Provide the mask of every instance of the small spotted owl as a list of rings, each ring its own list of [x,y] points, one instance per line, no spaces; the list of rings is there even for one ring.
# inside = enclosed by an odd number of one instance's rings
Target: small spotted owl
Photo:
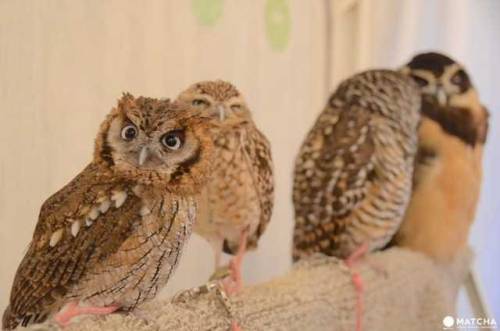
[[[463,66],[447,56],[437,53],[424,53],[416,56],[400,71],[413,78],[419,85],[423,94],[422,105],[422,121],[419,131],[419,146],[416,160],[413,193],[407,212],[401,227],[394,239],[395,244],[424,252],[440,262],[450,262],[462,249],[467,243],[470,226],[473,222],[481,188],[483,149],[488,129],[488,112],[481,103],[477,92]]]
[[[11,292],[10,303],[3,316],[3,329],[12,329],[19,325],[42,322],[52,315],[60,325],[66,325],[73,316],[87,313],[102,314],[116,310],[129,311],[145,301],[153,298],[166,283],[177,265],[184,244],[190,235],[196,212],[195,198],[208,178],[213,148],[209,120],[189,105],[142,97],[137,98],[125,93],[103,123],[97,136],[93,161],[75,178],[43,204],[31,243],[17,271]]]
[[[273,204],[273,174],[270,145],[267,139],[257,128],[251,117],[251,113],[240,92],[231,84],[225,81],[217,80],[196,83],[180,94],[179,99],[190,104],[210,115],[219,123],[215,137],[215,151],[214,172],[200,199],[200,213],[194,231],[203,237],[212,245],[215,252],[215,268],[219,267],[221,251],[237,256],[233,277],[239,278],[239,264],[246,247],[255,248],[259,239],[270,220]]]
[[[417,128],[419,121],[420,95],[417,85],[408,78],[398,73],[386,70],[373,70],[358,74],[343,82],[333,94],[303,143],[296,161],[293,189],[293,200],[296,220],[293,241],[293,259],[297,260],[317,252],[346,259],[363,245],[369,251],[381,248],[388,242],[399,227],[411,193],[414,158],[417,146]]]

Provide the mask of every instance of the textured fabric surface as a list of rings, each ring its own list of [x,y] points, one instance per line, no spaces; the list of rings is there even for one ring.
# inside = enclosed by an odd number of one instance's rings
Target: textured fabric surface
[[[374,253],[362,260],[357,267],[365,283],[365,297],[364,330],[376,331],[417,330],[441,330],[443,316],[454,315],[457,292],[467,273],[471,260],[470,252],[463,253],[449,266],[438,265],[423,255],[399,248],[393,248],[382,252]],[[287,275],[262,284],[247,287],[238,295],[231,299],[230,310],[243,330],[354,330],[354,320],[355,294],[348,269],[337,259],[317,256],[297,264]],[[188,297],[173,304],[168,300],[150,302],[132,315],[115,314],[105,317],[85,317],[67,327],[64,331],[111,330],[139,331],[153,330],[227,330],[231,320],[228,311],[214,290],[206,293]],[[53,325],[49,323],[28,328],[29,330],[58,329]]]

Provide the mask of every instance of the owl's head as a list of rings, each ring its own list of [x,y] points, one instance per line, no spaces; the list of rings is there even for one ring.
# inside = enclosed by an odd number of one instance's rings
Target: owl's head
[[[460,103],[460,99],[467,97],[469,93],[474,93],[474,88],[470,78],[463,66],[447,56],[439,53],[430,52],[416,55],[406,66],[402,68],[402,72],[413,78],[415,82],[419,85],[424,96],[432,97],[436,102],[442,106],[452,105],[456,103]]]
[[[103,123],[96,141],[94,158],[96,162],[104,163],[113,171],[115,175],[147,185],[160,186],[172,191],[195,192],[199,190],[206,179],[212,153],[213,143],[210,134],[210,120],[196,109],[184,103],[143,97],[134,98],[131,94],[125,93]]]
[[[231,126],[241,124],[251,120],[251,113],[241,93],[237,90],[235,86],[228,82],[219,80],[213,81],[206,81],[195,83],[179,95],[178,99],[189,104],[215,119],[217,119],[222,126]]]
[[[488,112],[481,104],[478,94],[472,83],[470,77],[462,65],[449,57],[440,53],[430,52],[416,55],[401,69],[402,73],[411,77],[420,87],[422,94],[422,111],[423,115],[439,123],[443,130],[461,139],[469,144],[474,145],[478,142],[484,142],[486,138],[488,122]]]

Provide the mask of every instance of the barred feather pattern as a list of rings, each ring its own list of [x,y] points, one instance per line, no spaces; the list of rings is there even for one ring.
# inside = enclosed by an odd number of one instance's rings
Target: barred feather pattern
[[[155,199],[149,202],[150,207],[141,207],[147,210],[141,218],[142,226],[137,227],[116,253],[87,273],[85,278],[72,289],[70,298],[80,298],[84,302],[94,306],[107,306],[119,302],[121,311],[129,311],[146,301],[153,299],[161,288],[166,284],[173,273],[180,259],[183,246],[187,241],[191,233],[194,222],[196,205],[192,198],[165,197],[160,199]]]
[[[318,252],[346,259],[356,248],[366,243],[370,251],[383,247],[392,237],[400,224],[409,200],[412,184],[413,165],[417,146],[417,129],[419,121],[420,94],[416,85],[404,76],[388,70],[373,70],[356,75],[342,83],[330,99],[303,143],[296,161],[294,174],[293,199],[295,214],[295,224],[293,240],[293,259],[297,260]]]
[[[224,252],[231,254],[236,253],[240,239],[241,231],[249,229],[248,248],[253,249],[257,247],[258,240],[265,230],[271,218],[273,203],[274,184],[270,144],[263,134],[257,129],[253,123],[248,122],[236,128],[231,127],[219,133],[215,142],[215,148],[214,172],[211,180],[204,191],[203,201],[205,201],[205,207],[201,208],[199,218],[195,226],[195,232],[210,240],[216,240],[221,236],[224,240]]]
[[[11,294],[10,305],[4,313],[3,328],[10,329],[20,324],[24,326],[40,322],[61,309],[66,302],[75,301],[85,305],[100,306],[118,304],[123,311],[129,311],[145,301],[152,299],[167,282],[178,263],[183,246],[190,235],[195,218],[196,206],[194,198],[174,195],[166,191],[115,179],[95,164],[91,164],[71,182],[45,202],[40,213],[40,219],[28,251],[18,269]]]

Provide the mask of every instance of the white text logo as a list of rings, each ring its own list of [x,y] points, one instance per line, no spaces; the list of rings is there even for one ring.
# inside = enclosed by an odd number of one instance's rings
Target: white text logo
[[[476,329],[497,329],[497,324],[494,318],[455,318],[451,316],[447,316],[442,319],[443,326],[443,330]]]

